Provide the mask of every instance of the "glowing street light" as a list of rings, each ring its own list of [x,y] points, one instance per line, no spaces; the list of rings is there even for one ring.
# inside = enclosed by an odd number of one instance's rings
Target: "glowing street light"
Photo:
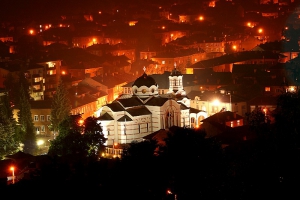
[[[34,34],[34,30],[32,29],[30,29],[29,32],[30,35],[33,35]]]
[[[232,46],[232,47],[235,52],[237,50],[237,46],[235,45]]]
[[[12,182],[14,185],[15,181],[15,167],[13,166],[11,166],[10,169],[12,172]]]
[[[220,103],[221,102],[217,99],[216,99],[212,102],[214,106],[218,106]]]
[[[78,122],[81,127],[84,123],[84,120],[82,119],[81,118]]]
[[[37,141],[37,145],[40,146],[44,144],[44,140],[41,140],[41,139]]]

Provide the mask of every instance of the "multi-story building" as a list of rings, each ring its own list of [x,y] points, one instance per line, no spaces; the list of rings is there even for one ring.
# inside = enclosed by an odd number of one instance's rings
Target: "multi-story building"
[[[66,70],[62,68],[62,61],[60,60],[49,60],[42,62],[38,62],[37,64],[41,65],[43,68],[36,69],[31,72],[35,73],[28,77],[31,78],[34,84],[32,87],[32,91],[38,90],[36,91],[45,94],[42,94],[48,97],[52,97],[53,93],[56,89],[60,79],[62,75],[66,74]],[[33,88],[33,86],[37,86],[35,85],[40,84],[39,88]],[[37,80],[37,82],[34,81]]]

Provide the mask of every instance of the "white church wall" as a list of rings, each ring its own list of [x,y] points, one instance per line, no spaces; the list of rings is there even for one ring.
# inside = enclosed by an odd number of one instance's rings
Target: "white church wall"
[[[151,133],[152,133],[161,129],[162,128],[161,123],[162,115],[159,107],[157,106],[146,106],[152,113],[151,117],[150,122],[152,126],[151,127]]]

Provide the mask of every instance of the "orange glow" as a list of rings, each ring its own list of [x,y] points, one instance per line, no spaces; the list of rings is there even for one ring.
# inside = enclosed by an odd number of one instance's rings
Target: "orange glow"
[[[32,29],[30,29],[29,32],[29,34],[33,35],[34,34],[34,30]]]
[[[203,16],[200,16],[199,19],[201,21],[205,20],[204,19]]]
[[[9,170],[14,171],[15,168],[13,166],[9,168],[11,169]]]
[[[263,110],[263,111],[266,115],[267,110],[265,107]]]
[[[162,26],[162,29],[165,29],[165,26]]]
[[[209,7],[215,7],[215,1],[210,1],[209,3]]]
[[[235,45],[234,44],[232,48],[235,50],[237,49],[237,46]]]
[[[261,29],[260,27],[258,30],[258,33],[262,33],[263,31],[262,27]]]
[[[64,71],[62,71],[61,74],[64,75],[67,73]]]
[[[84,122],[83,118],[82,120],[81,118],[78,122],[80,126],[82,126]]]

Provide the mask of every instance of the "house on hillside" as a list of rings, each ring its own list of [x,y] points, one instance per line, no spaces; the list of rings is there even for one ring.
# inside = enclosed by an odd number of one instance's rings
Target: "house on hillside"
[[[221,110],[221,111],[217,113],[202,120],[201,121],[202,125],[201,123],[200,129],[206,130],[205,131],[208,137],[213,137],[219,135],[223,133],[229,129],[231,129],[235,127],[243,126],[244,124],[244,118],[234,112]]]

